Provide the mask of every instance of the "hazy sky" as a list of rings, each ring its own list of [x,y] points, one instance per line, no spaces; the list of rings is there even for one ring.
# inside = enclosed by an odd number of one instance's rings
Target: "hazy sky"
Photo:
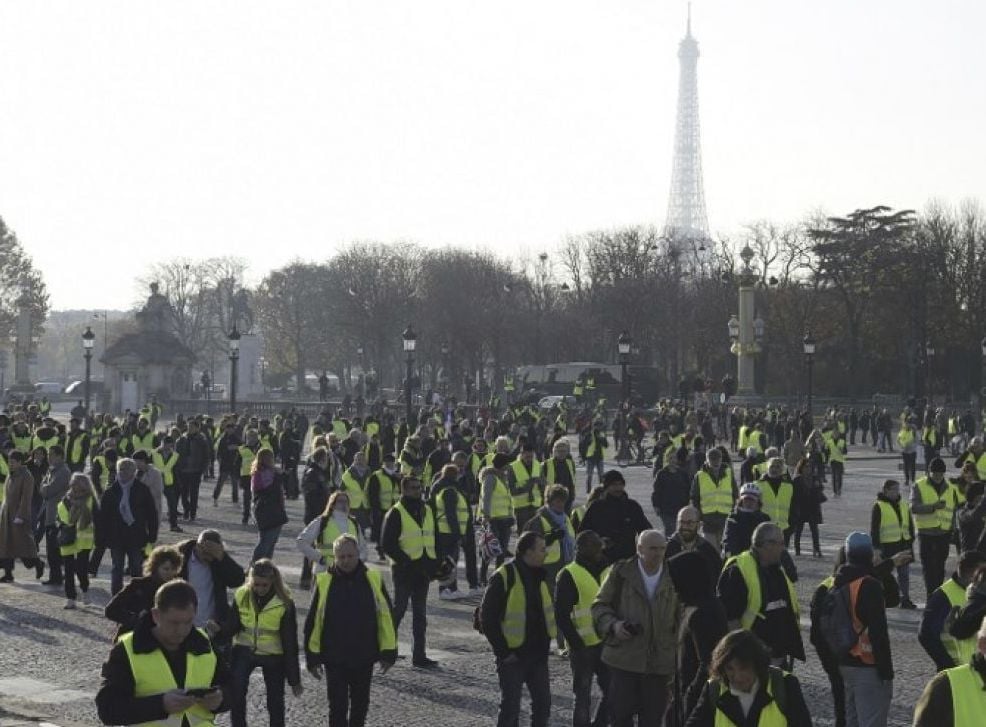
[[[45,273],[55,308],[127,307],[142,293],[132,283],[150,262],[169,256],[241,255],[250,261],[254,277],[293,258],[322,259],[351,239],[410,240],[493,249],[513,258],[555,248],[566,234],[629,224],[663,224],[668,197],[678,72],[677,45],[685,29],[686,2],[677,0],[414,1],[140,2],[0,0],[0,213]],[[932,195],[954,203],[968,196],[986,197],[986,4],[979,0],[796,0],[697,0],[693,5],[693,31],[700,44],[699,79],[706,198],[711,229],[731,236],[756,217],[791,221],[820,206],[836,213],[875,203],[921,208]]]

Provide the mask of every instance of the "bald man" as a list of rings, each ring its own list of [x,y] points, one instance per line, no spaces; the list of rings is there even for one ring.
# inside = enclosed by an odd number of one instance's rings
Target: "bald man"
[[[637,536],[635,557],[617,561],[603,584],[591,610],[597,633],[605,637],[601,659],[610,670],[610,689],[608,697],[611,704],[615,726],[631,725],[636,715],[641,725],[661,724],[667,707],[671,680],[676,668],[675,653],[680,613],[680,605],[670,578],[663,571],[667,540],[658,530],[646,529]]]
[[[676,527],[675,532],[668,541],[665,559],[669,559],[682,552],[694,551],[701,555],[708,565],[713,591],[722,567],[722,559],[716,548],[707,540],[699,535],[698,529],[701,523],[701,515],[698,509],[690,505],[680,509],[677,514]]]

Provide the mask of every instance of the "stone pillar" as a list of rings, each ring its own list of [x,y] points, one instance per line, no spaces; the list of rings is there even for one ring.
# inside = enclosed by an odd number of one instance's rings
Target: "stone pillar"
[[[755,359],[758,347],[755,338],[754,324],[755,308],[755,289],[751,281],[744,279],[741,283],[739,290],[739,312],[738,316],[740,325],[737,353],[737,394],[741,396],[751,396],[755,393],[754,380]]]

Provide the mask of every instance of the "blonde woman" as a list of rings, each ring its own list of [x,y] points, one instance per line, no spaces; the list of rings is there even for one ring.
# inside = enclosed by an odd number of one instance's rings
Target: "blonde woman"
[[[68,490],[65,496],[57,505],[56,514],[57,537],[64,570],[64,585],[66,600],[65,609],[75,609],[77,596],[75,581],[77,577],[83,605],[88,604],[89,572],[89,557],[93,546],[95,534],[95,511],[97,507],[97,498],[92,482],[86,474],[76,473],[71,476]]]
[[[296,698],[303,693],[299,669],[296,608],[279,570],[271,560],[263,558],[254,562],[249,570],[246,583],[235,592],[229,623],[223,630],[232,638],[231,672],[232,678],[231,727],[246,727],[247,695],[251,673],[256,667],[261,667],[266,687],[266,700],[270,727],[285,727],[284,680],[290,684]]]

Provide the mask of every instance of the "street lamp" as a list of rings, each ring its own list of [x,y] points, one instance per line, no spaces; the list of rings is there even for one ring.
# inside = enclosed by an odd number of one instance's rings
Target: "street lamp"
[[[807,330],[803,339],[803,350],[805,357],[807,368],[807,409],[810,422],[813,428],[812,398],[813,394],[813,359],[816,348],[816,341],[812,336],[810,330]]]
[[[412,400],[412,381],[414,357],[414,353],[416,346],[416,336],[410,324],[402,333],[403,349],[406,354],[406,368],[405,387],[406,409],[406,419],[409,433],[413,432],[414,426],[412,422],[413,415]]]
[[[617,457],[620,462],[626,462],[630,459],[629,446],[629,440],[627,430],[627,408],[629,407],[630,385],[628,374],[629,357],[632,346],[632,339],[625,329],[620,335],[617,341],[619,358],[621,367],[621,375],[623,394],[623,400],[620,407],[620,445]]]
[[[446,339],[442,341],[441,348],[443,379],[443,398],[448,398],[449,371],[449,357],[451,348],[449,343]]]
[[[235,322],[228,336],[229,344],[230,376],[230,407],[232,412],[236,413],[236,400],[238,372],[239,350],[241,335],[237,329]],[[304,382],[299,382],[299,391]]]
[[[926,363],[926,377],[927,381],[926,388],[927,403],[929,408],[933,405],[933,362],[936,352],[934,344],[930,340],[925,343]]]
[[[82,336],[84,350],[85,366],[84,404],[87,418],[88,417],[90,408],[91,386],[91,365],[95,336],[90,326],[87,326],[85,331]]]
[[[763,339],[765,331],[765,323],[763,319],[758,315],[753,323],[754,329],[755,338],[757,342],[761,342]]]
[[[728,332],[730,339],[734,342],[738,340],[740,333],[740,324],[738,319],[734,313],[727,323]]]

